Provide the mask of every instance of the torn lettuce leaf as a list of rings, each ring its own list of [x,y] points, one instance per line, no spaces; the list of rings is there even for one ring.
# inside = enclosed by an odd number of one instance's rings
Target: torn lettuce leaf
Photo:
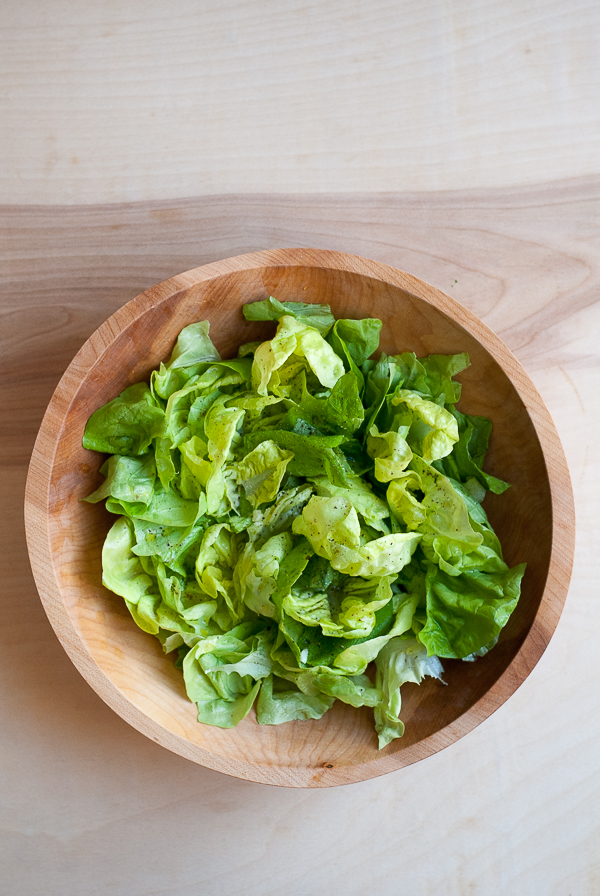
[[[255,709],[258,723],[271,725],[321,717],[337,699],[354,707],[371,707],[380,749],[402,735],[401,688],[442,674],[440,658],[474,661],[493,648],[518,601],[525,564],[509,569],[481,502],[489,490],[500,495],[509,485],[483,470],[493,424],[457,409],[462,387],[454,377],[470,364],[467,354],[417,356],[411,352],[375,358],[382,324],[378,320],[335,319],[328,305],[281,301],[273,297],[243,306],[246,320],[278,322],[272,339],[242,346],[236,359],[222,360],[209,335],[208,321],[191,324],[180,333],[169,360],[151,374],[150,383],[132,385],[90,416],[83,438],[84,447],[109,454],[101,469],[102,481],[87,499],[118,515],[106,538],[102,554],[103,584],[124,600],[135,623],[175,656],[200,722],[231,729]]]

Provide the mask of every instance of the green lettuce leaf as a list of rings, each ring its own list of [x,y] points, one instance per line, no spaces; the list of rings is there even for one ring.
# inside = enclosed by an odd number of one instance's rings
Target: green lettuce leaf
[[[392,399],[392,405],[400,406],[400,412],[396,419],[399,426],[408,427],[406,439],[411,448],[425,460],[429,462],[440,459],[450,453],[459,438],[457,421],[449,411],[433,402],[423,398],[413,391],[402,389],[397,389]]]
[[[282,450],[273,440],[266,440],[258,445],[243,458],[236,466],[237,481],[243,486],[247,499],[253,507],[272,501],[277,497],[282,480],[285,474],[287,465],[294,456],[291,451]]]
[[[348,475],[352,472],[343,454],[338,448],[344,437],[338,436],[305,435],[283,430],[266,430],[248,433],[244,438],[244,447],[249,450],[266,441],[272,441],[294,455],[288,462],[287,470],[293,475],[311,478],[324,475],[335,485],[344,486],[348,485]]]
[[[469,656],[486,646],[497,637],[515,608],[520,594],[520,585],[525,569],[525,563],[498,573],[487,573],[476,571],[466,571],[457,576],[449,575],[433,563],[428,563],[427,568],[426,584],[427,590],[427,622],[418,635],[419,640],[425,645],[430,655],[434,654],[443,658],[461,658]]]
[[[132,457],[113,455],[107,459],[99,471],[106,477],[101,486],[84,500],[90,503],[96,503],[109,497],[121,501],[148,506],[152,501],[156,476],[156,467],[154,459],[151,455],[139,457]]]
[[[444,474],[464,484],[474,479],[485,489],[500,495],[510,487],[508,483],[484,472],[482,468],[492,429],[492,424],[490,420],[484,417],[476,417],[463,414],[454,408],[452,412],[458,424],[459,439],[450,455],[436,461],[436,467]]]
[[[351,437],[360,427],[364,418],[364,411],[359,392],[358,380],[354,373],[346,373],[339,378],[330,392],[320,397],[311,396],[307,391],[305,375],[303,371],[300,375],[301,391],[297,405],[290,409],[289,415],[292,420],[300,419],[305,421],[322,433],[344,434]]]
[[[152,373],[151,380],[151,386],[154,393],[164,399],[168,399],[170,395],[179,390],[192,377],[199,374],[209,362],[221,359],[209,336],[210,325],[208,320],[186,326],[180,333],[170,358],[167,364],[161,363],[159,370]]]
[[[271,296],[269,299],[254,302],[244,305],[242,309],[245,319],[251,321],[277,321],[286,316],[290,316],[305,325],[315,328],[322,336],[326,336],[336,320],[333,316],[329,305],[321,304],[311,304],[300,302],[280,302]]]
[[[401,476],[412,458],[412,452],[405,438],[398,432],[390,432],[380,433],[374,424],[370,430],[367,440],[367,451],[374,460],[374,476],[380,482],[388,482]]]
[[[229,666],[251,653],[252,649],[244,640],[232,637],[234,629],[231,633],[209,640],[202,641],[189,651],[183,662],[183,671],[186,690],[189,697],[196,704],[198,711],[198,721],[223,728],[233,728],[248,714],[261,687],[261,680],[254,682],[252,675],[241,675],[235,671],[224,671],[223,667]]]
[[[164,411],[156,402],[147,384],[139,383],[126,388],[119,396],[94,412],[86,424],[83,440],[83,447],[97,452],[134,456],[145,454],[156,437],[162,434],[165,423]]]
[[[389,526],[385,521],[390,519],[390,509],[387,501],[376,495],[368,481],[358,476],[352,476],[347,479],[347,487],[334,486],[326,477],[318,477],[312,480],[317,496],[324,497],[341,498],[345,500],[349,500],[355,509],[369,527],[386,535],[390,533]]]
[[[348,369],[360,368],[363,364],[378,348],[382,324],[380,320],[368,318],[363,320],[339,319],[335,322],[327,340],[338,356],[344,360]]]

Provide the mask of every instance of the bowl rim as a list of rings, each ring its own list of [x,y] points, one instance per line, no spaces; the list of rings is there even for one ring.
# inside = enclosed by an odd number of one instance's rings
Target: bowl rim
[[[550,413],[527,372],[501,339],[468,309],[442,291],[409,273],[361,256],[329,250],[305,248],[279,248],[243,254],[202,265],[165,280],[139,294],[113,313],[86,341],[67,368],[55,390],[42,421],[29,464],[25,496],[25,528],[30,561],[41,602],[56,635],[79,672],[106,703],[134,728],[168,749],[205,767],[250,781],[294,787],[323,787],[367,780],[411,764],[442,749],[464,736],[498,709],[526,679],[540,659],[558,623],[567,595],[574,557],[575,517],[572,487],[564,452]],[[266,267],[302,267],[326,269],[362,275],[387,283],[429,304],[460,325],[483,346],[504,371],[525,406],[539,440],[547,470],[552,510],[552,542],[547,578],[537,614],[517,654],[489,690],[450,724],[403,750],[349,766],[317,770],[285,766],[258,766],[246,760],[233,760],[193,744],[153,720],[136,707],[97,664],[67,610],[53,571],[48,508],[52,470],[65,416],[76,397],[82,378],[110,347],[115,336],[161,302],[190,287],[231,274]]]

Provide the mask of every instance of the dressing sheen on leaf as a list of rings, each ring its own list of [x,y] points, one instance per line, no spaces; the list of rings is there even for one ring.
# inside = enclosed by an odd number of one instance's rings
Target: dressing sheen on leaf
[[[102,551],[103,585],[123,598],[136,625],[156,638],[182,671],[187,694],[196,705],[199,722],[225,728],[235,727],[255,708],[258,724],[272,725],[322,717],[337,699],[354,707],[371,707],[380,750],[403,734],[400,688],[418,686],[425,676],[441,680],[441,658],[484,662],[518,602],[525,563],[509,569],[481,502],[489,490],[500,495],[509,485],[483,469],[492,422],[456,409],[462,386],[453,378],[470,364],[467,354],[416,356],[409,352],[376,358],[382,321],[335,319],[328,305],[269,298],[243,306],[245,320],[278,324],[270,340],[243,344],[236,359],[222,360],[210,337],[208,321],[193,323],[180,332],[169,359],[150,375],[150,384],[134,384],[92,414],[85,428],[83,447],[109,455],[100,469],[102,480],[86,499],[117,515]]]

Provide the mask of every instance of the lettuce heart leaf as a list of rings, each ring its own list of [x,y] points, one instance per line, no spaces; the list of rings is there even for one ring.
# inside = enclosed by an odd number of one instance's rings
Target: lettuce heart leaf
[[[303,369],[310,370],[324,387],[331,389],[345,372],[343,362],[314,327],[307,326],[293,317],[286,315],[280,320],[275,338],[257,347],[252,364],[252,383],[255,390],[259,395],[265,395],[277,388],[282,379],[276,375],[290,358],[294,362],[293,367],[289,368],[284,381],[292,378]]]
[[[281,449],[273,440],[269,439],[260,443],[241,460],[235,467],[237,480],[243,487],[248,500],[253,507],[272,501],[277,497],[282,480],[286,472],[286,467],[294,456],[293,452]]]

